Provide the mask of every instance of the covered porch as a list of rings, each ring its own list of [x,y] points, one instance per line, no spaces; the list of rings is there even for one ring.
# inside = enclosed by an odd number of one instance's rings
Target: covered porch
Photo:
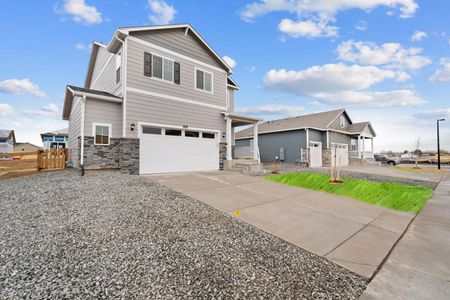
[[[351,148],[349,152],[349,158],[366,159],[373,159],[374,157],[374,144],[373,142],[374,136],[367,134],[360,134],[351,137]]]
[[[258,140],[258,125],[261,119],[236,114],[234,113],[227,113],[223,113],[226,123],[226,130],[225,134],[226,140],[226,154],[224,164],[224,169],[232,169],[239,165],[244,167],[250,171],[258,168],[261,162],[259,153]],[[253,127],[253,133],[250,145],[247,149],[241,149],[238,151],[247,151],[247,154],[239,153],[235,153],[233,150],[235,143],[235,128],[243,126],[249,126],[249,125]]]

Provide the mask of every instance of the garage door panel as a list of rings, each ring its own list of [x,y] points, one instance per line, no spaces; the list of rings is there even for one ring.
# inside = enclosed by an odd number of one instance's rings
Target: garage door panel
[[[348,145],[346,144],[332,144],[331,146],[332,154],[331,152],[332,162],[333,167],[335,164],[335,157],[336,155],[337,164],[335,165],[339,164],[341,166],[348,166],[349,164],[349,158]]]
[[[219,170],[219,148],[216,139],[209,139],[178,136],[171,136],[147,134],[142,134],[140,138],[140,174],[173,172],[200,171]]]

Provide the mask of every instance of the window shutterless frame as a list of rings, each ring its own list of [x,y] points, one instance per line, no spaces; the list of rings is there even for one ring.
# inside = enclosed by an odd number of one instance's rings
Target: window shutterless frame
[[[92,134],[94,138],[94,145],[110,145],[110,141],[112,134],[112,124],[104,123],[98,123],[94,122],[93,124],[92,122]],[[108,136],[107,134],[108,139],[108,143],[96,143],[96,132],[97,126],[106,127],[108,128]]]
[[[203,69],[202,69],[195,67],[194,70],[194,75],[195,79],[194,82],[194,86],[195,90],[197,90],[212,94],[214,93],[214,80],[213,73],[211,72],[206,71]],[[197,87],[197,71],[199,71],[203,73],[203,89]],[[211,91],[209,91],[205,89],[206,83],[206,75],[207,73],[209,77],[210,75],[211,81]]]

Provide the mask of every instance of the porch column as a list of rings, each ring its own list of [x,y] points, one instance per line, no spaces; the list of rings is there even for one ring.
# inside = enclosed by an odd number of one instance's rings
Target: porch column
[[[232,159],[232,120],[229,118],[227,118],[226,121],[226,159],[231,161]]]
[[[365,149],[365,138],[366,137],[362,136],[362,157],[360,158],[364,159]]]
[[[358,136],[358,144],[357,142],[358,146],[358,157],[361,158],[362,158],[361,147],[362,149],[361,140],[361,136]]]
[[[371,149],[372,155],[374,153],[373,140],[373,138],[371,138]]]
[[[253,159],[258,161],[259,163],[260,161],[260,160],[257,154],[258,154],[258,123],[254,123],[253,128]]]

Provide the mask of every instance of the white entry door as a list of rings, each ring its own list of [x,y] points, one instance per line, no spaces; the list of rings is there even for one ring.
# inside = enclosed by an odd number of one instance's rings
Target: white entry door
[[[349,164],[349,158],[348,145],[346,144],[341,144],[333,143],[332,142],[331,147],[332,166],[335,166],[335,156],[336,158],[336,166],[348,166]]]
[[[151,126],[142,126],[140,129],[140,155],[139,160],[140,170],[139,174],[197,171],[210,171],[219,169],[219,150],[218,133],[187,129],[182,129],[162,128]]]
[[[310,162],[309,166],[312,167],[321,167],[322,165],[322,143],[320,142],[310,142],[309,144]]]

